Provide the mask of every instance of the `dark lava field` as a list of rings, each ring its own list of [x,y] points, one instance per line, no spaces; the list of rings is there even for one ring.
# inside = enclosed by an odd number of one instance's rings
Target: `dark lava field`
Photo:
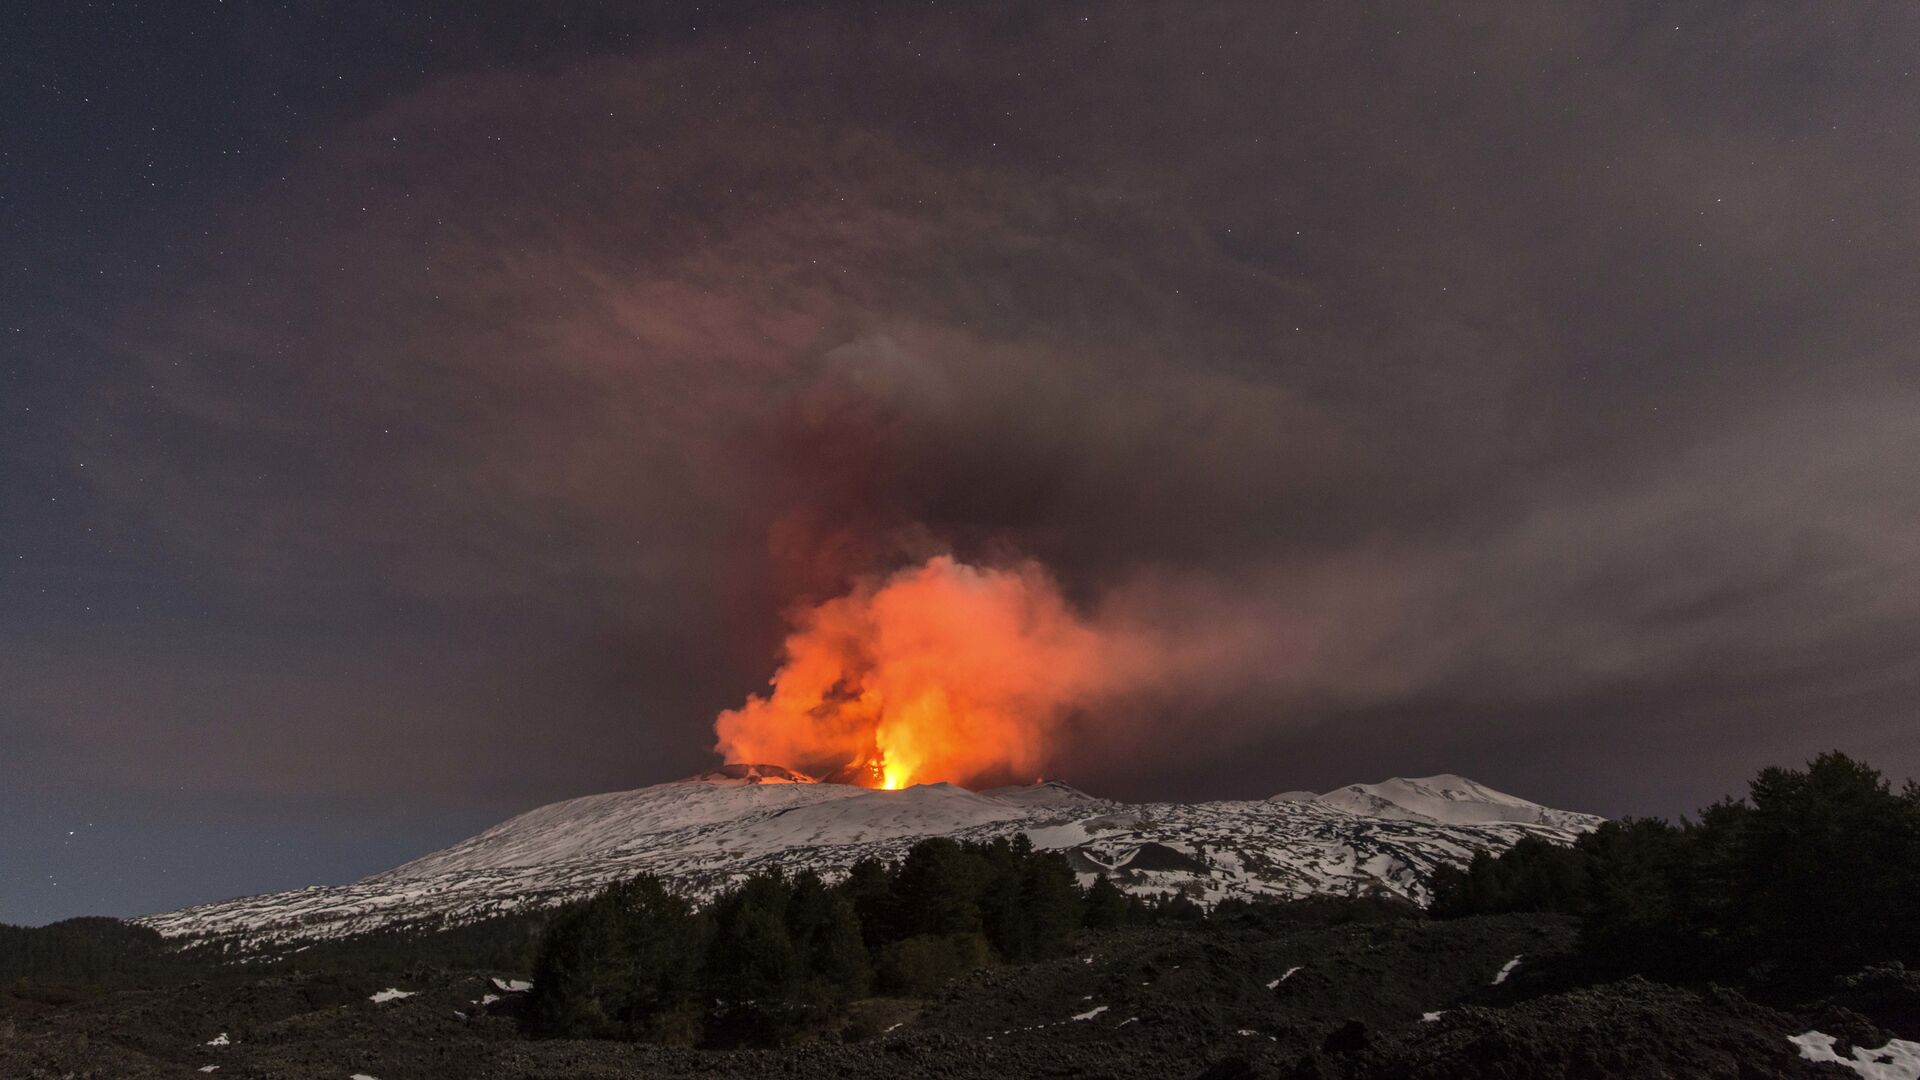
[[[129,1080],[164,1077],[419,1080],[506,1078],[537,1080],[631,1077],[1021,1077],[1136,1078],[1425,1077],[1848,1077],[1852,1069],[1804,1061],[1788,1037],[1814,1028],[1839,1038],[1839,1048],[1883,1046],[1893,1034],[1842,1000],[1777,1012],[1718,986],[1674,987],[1634,978],[1596,983],[1574,971],[1574,923],[1553,915],[1507,915],[1441,921],[1415,917],[1355,917],[1304,925],[1217,921],[1084,933],[1074,954],[1059,960],[975,971],[924,1000],[874,999],[858,1002],[835,1029],[787,1049],[696,1050],[600,1041],[529,1039],[517,1017],[526,995],[500,992],[491,980],[527,976],[525,972],[419,969],[394,975],[236,973],[162,990],[132,990],[63,1003],[0,996],[0,1076],[10,1080]],[[1890,991],[1896,1010],[1920,1003],[1920,981],[1907,976]]]

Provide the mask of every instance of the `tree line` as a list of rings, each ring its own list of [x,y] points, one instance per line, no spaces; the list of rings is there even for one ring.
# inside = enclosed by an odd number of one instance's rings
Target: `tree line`
[[[155,931],[107,917],[79,917],[41,927],[22,927],[0,924],[0,990],[23,996],[63,998],[84,992],[158,983],[183,977],[190,969]]]
[[[1079,929],[1200,916],[1200,908],[1181,896],[1148,901],[1126,895],[1103,877],[1083,890],[1063,855],[1036,851],[1024,834],[975,843],[935,837],[915,844],[898,863],[863,860],[832,886],[811,872],[754,874],[699,909],[649,875],[617,884],[553,917],[536,959],[530,1022],[539,1034],[620,1038],[683,1044],[775,1042],[870,993],[916,996],[981,966],[1050,958],[1069,952]]]
[[[1581,917],[1583,950],[1593,962],[1684,980],[1723,978],[1790,984],[1825,979],[1885,961],[1920,962],[1920,784],[1895,790],[1879,772],[1840,753],[1826,753],[1802,769],[1764,768],[1751,783],[1746,797],[1713,803],[1692,820],[1630,819],[1607,823],[1569,847],[1526,839],[1496,858],[1482,851],[1464,870],[1448,868],[1436,874],[1430,911],[1440,917],[1553,910]]]

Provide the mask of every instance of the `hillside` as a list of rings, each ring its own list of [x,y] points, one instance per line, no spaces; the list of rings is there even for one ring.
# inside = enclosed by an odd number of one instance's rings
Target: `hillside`
[[[1103,873],[1127,892],[1146,895],[1179,891],[1208,906],[1228,897],[1391,894],[1422,901],[1436,867],[1465,864],[1477,850],[1501,851],[1527,835],[1563,842],[1600,823],[1597,817],[1546,808],[1454,776],[1394,780],[1307,797],[1298,792],[1267,800],[1133,804],[1101,799],[1056,782],[975,792],[943,783],[892,791],[818,781],[775,765],[732,765],[679,781],[559,802],[531,810],[450,847],[357,882],[228,900],[136,920],[160,933],[250,948],[345,936],[397,925],[458,923],[560,903],[640,872],[657,874],[694,899],[710,896],[750,872],[773,867],[815,870],[831,880],[863,858],[895,859],[916,840],[935,835],[975,840],[1024,831],[1038,848],[1065,853],[1085,884]]]

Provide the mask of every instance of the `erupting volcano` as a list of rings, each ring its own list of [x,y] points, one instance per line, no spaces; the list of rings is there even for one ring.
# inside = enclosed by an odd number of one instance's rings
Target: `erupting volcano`
[[[850,592],[797,613],[768,696],[756,695],[716,718],[717,751],[729,762],[776,762],[854,783],[889,789],[938,780],[963,784],[1035,778],[1058,749],[1063,726],[1075,708],[1116,687],[1126,645],[1122,635],[1098,627],[1074,611],[1046,571],[1033,561],[1002,568],[974,567],[942,555],[882,578],[863,581]]]

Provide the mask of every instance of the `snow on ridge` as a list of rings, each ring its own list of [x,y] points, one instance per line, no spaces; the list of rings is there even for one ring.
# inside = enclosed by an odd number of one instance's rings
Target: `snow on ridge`
[[[1396,777],[1379,783],[1349,785],[1311,798],[1315,802],[1370,816],[1434,822],[1452,825],[1469,825],[1508,822],[1559,826],[1584,830],[1596,827],[1603,819],[1596,816],[1552,809],[1496,790],[1454,773],[1415,778]],[[1275,799],[1299,799],[1307,793],[1287,792]]]
[[[737,850],[777,850],[794,847],[867,842],[946,835],[958,829],[1026,818],[1026,814],[1017,806],[949,784],[939,783],[894,790],[861,789],[853,796],[799,806],[776,815],[752,819],[729,831],[729,845]]]
[[[459,872],[542,864],[614,851],[633,837],[724,823],[791,809],[812,803],[867,794],[869,788],[816,782],[756,783],[716,783],[695,778],[634,790],[581,797],[532,809],[454,846],[373,876],[367,881],[396,881]]]
[[[979,794],[1015,804],[1031,806],[1097,802],[1094,797],[1078,789],[1057,780],[1042,780],[1030,785],[1018,785],[986,789]]]

